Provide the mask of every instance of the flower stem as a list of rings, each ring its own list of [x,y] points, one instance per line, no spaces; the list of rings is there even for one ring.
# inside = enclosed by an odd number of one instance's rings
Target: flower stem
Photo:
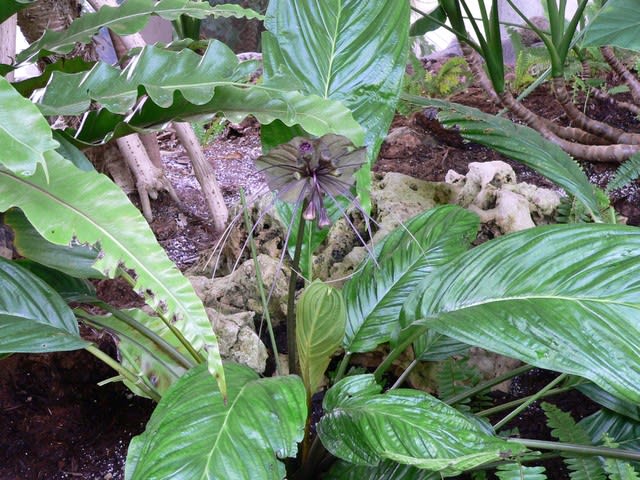
[[[307,202],[305,201],[300,209],[299,223],[294,256],[291,266],[288,296],[287,317],[287,338],[288,356],[289,374],[299,374],[296,338],[295,298],[301,252],[304,239],[305,227],[305,220],[303,217]]]
[[[261,274],[260,265],[258,261],[256,247],[254,238],[251,232],[253,232],[253,226],[250,218],[248,212],[244,190],[242,187],[240,190],[240,198],[243,210],[244,220],[246,229],[249,233],[249,245],[255,268],[256,274],[257,285],[260,296],[263,309],[263,316],[266,322],[275,361],[277,375],[281,376],[283,373],[280,363],[278,351],[269,311],[268,304],[265,293],[263,278]]]

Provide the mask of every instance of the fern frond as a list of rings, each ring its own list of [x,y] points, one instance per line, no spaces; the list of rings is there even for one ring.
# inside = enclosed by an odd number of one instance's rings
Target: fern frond
[[[609,192],[621,188],[628,185],[640,177],[640,153],[636,153],[621,165],[618,168],[612,180],[607,184],[606,191]]]
[[[610,480],[640,480],[640,477],[632,465],[628,462],[622,460],[611,458],[607,458],[605,461],[604,471],[605,470]],[[620,445],[613,441],[609,436],[605,434],[604,439],[604,446],[611,448],[616,448]]]
[[[557,206],[555,219],[557,223],[569,224],[586,223],[594,223],[594,218],[590,211],[572,195],[560,199],[560,204]],[[598,214],[601,221],[613,224],[621,223],[621,219],[616,214],[612,206],[609,198],[606,192],[598,188],[595,188],[595,194],[599,209]]]
[[[552,429],[551,434],[560,441],[569,443],[585,445],[590,445],[591,441],[589,436],[582,426],[577,424],[569,413],[563,411],[554,405],[545,402],[541,405],[547,418],[547,425]],[[570,478],[573,480],[605,480],[605,473],[601,462],[598,457],[579,456],[575,457],[567,455],[563,455],[565,463],[570,471]]]
[[[526,466],[516,463],[511,463],[498,466],[496,473],[496,476],[501,480],[546,480],[545,467],[541,466],[531,467]]]
[[[471,366],[467,363],[468,359],[467,356],[457,360],[449,358],[439,364],[435,375],[436,385],[440,398],[450,398],[476,385],[480,379],[480,373],[475,367]]]

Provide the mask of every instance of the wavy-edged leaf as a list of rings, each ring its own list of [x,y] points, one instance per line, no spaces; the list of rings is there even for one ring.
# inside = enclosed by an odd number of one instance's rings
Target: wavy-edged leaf
[[[438,270],[437,280],[424,289],[415,317],[424,319],[414,323],[466,342],[541,367],[585,377],[617,396],[637,403],[640,399],[640,282],[637,277],[640,260],[636,253],[640,247],[640,232],[634,227],[589,224],[565,226],[559,225],[540,227],[505,236],[482,245],[457,258],[454,262]]]
[[[120,310],[117,315],[95,316],[83,316],[83,321],[97,328],[106,329],[118,338],[117,346],[120,362],[123,366],[151,384],[158,393],[163,394],[181,377],[190,365],[187,352],[185,348],[158,317],[151,316],[138,309]],[[125,379],[123,383],[132,391],[140,396],[146,396],[145,392],[135,384]],[[145,335],[144,331],[150,331],[153,336]],[[163,346],[154,340],[159,337]]]
[[[373,467],[364,465],[356,465],[342,460],[338,460],[327,474],[323,475],[323,480],[395,480],[439,480],[442,478],[440,473],[423,470],[410,465],[405,465],[387,460],[383,461],[378,465]]]
[[[526,165],[565,189],[566,192],[576,197],[595,213],[599,212],[597,198],[593,186],[578,163],[558,146],[548,141],[531,128],[516,124],[507,119],[484,113],[477,109],[450,102],[403,94],[403,99],[414,104],[442,109],[437,117],[444,126],[456,127],[464,138],[493,149],[510,158]]]
[[[81,338],[75,316],[66,303],[49,285],[33,274],[15,263],[0,257],[0,353],[40,353],[81,349],[91,344]]]
[[[264,25],[269,32],[263,36],[265,83],[272,86],[294,85],[304,93],[318,95],[323,98],[342,101],[353,113],[354,118],[365,128],[369,162],[373,162],[393,117],[400,92],[408,55],[409,3],[405,1],[379,2],[365,2],[358,0],[272,0],[269,4]]]
[[[346,321],[346,314],[345,307],[341,292],[320,281],[316,280],[306,287],[296,306],[296,341],[301,373],[309,399],[321,383],[332,356],[339,347],[344,336]]]
[[[31,224],[20,210],[11,209],[4,214],[4,221],[12,230],[14,234],[14,246],[20,255],[24,257],[74,277],[83,278],[104,278],[104,275],[93,267],[100,251],[89,246],[76,244],[72,246],[54,244],[45,240]]]
[[[51,130],[47,122],[32,102],[22,97],[5,78],[0,78],[0,144],[2,148],[0,152],[0,166],[23,175],[32,175],[36,169],[37,165],[45,165],[44,153],[48,151],[57,148],[58,144],[53,140]]]
[[[28,7],[34,0],[3,0],[0,4],[0,23],[2,23],[7,19],[22,9]]]
[[[347,326],[343,347],[350,352],[362,352],[371,350],[390,339],[391,334],[397,326],[401,308],[407,298],[416,288],[435,268],[448,262],[465,251],[475,237],[480,222],[476,215],[456,206],[441,206],[420,214],[387,236],[376,250],[375,254],[379,268],[370,260],[344,285],[343,292],[347,309]]]
[[[333,455],[355,464],[375,466],[385,459],[426,469],[438,471],[446,475],[453,474],[524,451],[524,447],[488,434],[458,411],[429,395],[415,390],[397,389],[381,394],[381,387],[376,383],[372,374],[344,378],[328,391],[322,404],[326,413],[317,426],[322,443]]]
[[[224,377],[216,338],[204,308],[188,280],[182,275],[159,245],[145,220],[120,189],[104,175],[79,170],[54,151],[48,151],[45,155],[50,178],[46,179],[41,168],[33,175],[28,177],[0,168],[0,212],[15,207],[21,209],[31,224],[47,241],[60,245],[82,244],[99,245],[100,253],[93,267],[107,277],[114,277],[120,267],[135,271],[135,290],[144,295],[145,299],[152,307],[162,309],[173,324],[197,350],[203,349],[207,351],[210,371],[218,378],[224,391]]]
[[[104,7],[96,12],[83,15],[74,21],[66,30],[60,31],[47,30],[44,35],[17,56],[17,62],[26,62],[32,60],[44,52],[51,52],[59,54],[66,54],[72,51],[76,43],[89,43],[102,27],[108,28],[118,35],[127,35],[140,32],[147,24],[152,14],[173,21],[184,15],[194,18],[203,19],[209,16],[263,19],[262,15],[252,10],[243,8],[238,5],[229,5],[212,6],[207,2],[184,0],[162,0],[156,3],[152,0],[127,0],[117,7]]]
[[[133,439],[127,460],[126,479],[131,480],[165,479],[188,480],[210,478],[230,479],[234,478],[279,479],[285,478],[285,467],[279,460],[296,455],[298,441],[302,440],[307,412],[304,386],[299,377],[292,376],[260,379],[250,368],[228,363],[225,367],[228,381],[228,402],[226,406],[213,380],[201,366],[186,373],[162,398],[142,435]]]
[[[588,434],[581,426],[577,424],[570,414],[561,410],[557,406],[544,402],[541,405],[547,418],[547,424],[551,429],[551,434],[561,442],[583,445],[591,445],[591,440]],[[569,476],[571,480],[604,480],[605,474],[601,461],[596,456],[572,456],[565,453],[563,456],[564,461],[570,472]]]
[[[608,0],[601,9],[593,21],[588,24],[583,39],[583,46],[615,46],[626,49],[640,51],[640,40],[638,37],[637,32],[640,25],[640,13],[636,0]]]

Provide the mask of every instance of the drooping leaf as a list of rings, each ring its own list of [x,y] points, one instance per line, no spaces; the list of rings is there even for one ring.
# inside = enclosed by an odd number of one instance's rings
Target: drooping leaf
[[[17,56],[17,62],[25,62],[33,60],[44,52],[51,52],[59,54],[66,54],[72,51],[76,43],[89,43],[102,27],[108,28],[118,35],[126,35],[136,33],[143,29],[147,24],[152,14],[168,20],[175,20],[184,15],[194,18],[203,19],[211,15],[219,17],[253,18],[261,20],[262,16],[253,10],[242,8],[238,5],[231,4],[212,6],[207,2],[184,0],[162,0],[156,3],[152,0],[127,0],[118,7],[104,7],[94,13],[85,14],[78,18],[66,29],[62,31],[47,30],[42,38],[32,44]]]
[[[342,460],[338,460],[327,474],[323,476],[323,480],[361,480],[365,479],[374,480],[440,480],[442,476],[438,473],[420,469],[410,465],[405,465],[387,460],[383,461],[378,465],[373,467],[364,465],[358,465],[348,462]]]
[[[285,467],[279,460],[296,455],[298,441],[302,440],[307,412],[304,386],[298,377],[291,376],[260,379],[250,368],[228,363],[225,367],[228,381],[228,403],[225,405],[215,383],[202,367],[197,367],[184,375],[162,398],[142,435],[133,439],[128,456],[125,478],[129,480],[147,480],[153,478],[174,479],[227,478],[284,479]]]
[[[547,418],[547,425],[552,429],[551,434],[557,439],[562,442],[583,445],[591,445],[591,441],[586,431],[577,424],[570,414],[561,410],[556,406],[543,401],[542,406]],[[575,456],[564,454],[564,461],[570,472],[570,476],[571,480],[604,480],[605,476],[605,472],[600,459],[594,456]]]
[[[405,300],[435,268],[448,262],[465,251],[476,234],[479,220],[477,216],[457,206],[441,206],[418,215],[386,237],[375,252],[378,267],[370,260],[345,284],[343,292],[347,309],[347,328],[343,345],[348,352],[362,352],[371,350],[390,339],[390,335],[398,325],[398,317]]]
[[[81,338],[75,316],[66,303],[50,286],[33,274],[15,263],[0,257],[0,353],[39,353],[82,349],[91,344]]]
[[[357,0],[276,0],[269,2],[264,25],[269,32],[263,37],[264,80],[266,85],[281,88],[292,85],[304,93],[341,101],[352,111],[355,119],[365,129],[369,163],[373,162],[393,117],[401,86],[408,56],[409,3],[405,1],[377,2],[365,2]]]
[[[464,138],[493,149],[510,158],[526,165],[565,189],[567,193],[573,195],[594,212],[598,212],[598,202],[592,185],[578,163],[556,145],[546,140],[531,128],[516,124],[506,119],[484,113],[474,108],[436,99],[431,99],[410,95],[403,95],[403,99],[414,104],[442,109],[437,117],[444,126],[456,127]]]
[[[446,11],[440,6],[438,6],[428,14],[422,16],[412,24],[409,32],[410,36],[421,36],[436,29],[440,28],[447,19]]]
[[[97,328],[106,329],[118,338],[117,347],[121,364],[139,377],[144,378],[152,385],[157,392],[163,394],[182,376],[189,364],[187,351],[159,318],[149,315],[138,309],[121,310],[118,315],[94,316],[85,317],[84,321]],[[153,340],[158,336],[170,348],[186,359],[182,362],[176,361],[176,354],[171,355]],[[135,384],[125,379],[123,383],[133,392],[140,396],[146,396],[144,392]],[[152,331],[153,339],[146,335],[144,331]]]
[[[67,303],[72,302],[81,302],[85,301],[89,298],[96,298],[96,289],[88,280],[71,276],[62,272],[25,258],[16,260],[17,264],[33,273],[55,290]]]
[[[158,244],[148,225],[140,213],[130,202],[122,190],[106,177],[95,172],[82,172],[52,150],[44,154],[50,179],[46,178],[41,168],[33,175],[28,177],[0,168],[0,212],[16,206],[22,210],[32,226],[50,243],[68,246],[75,243],[99,246],[100,252],[93,267],[107,277],[113,278],[121,267],[135,271],[135,290],[144,295],[145,299],[152,307],[164,310],[166,316],[193,346],[196,350],[206,349],[210,370],[219,380],[224,391],[224,379],[217,341],[202,303],[189,282],[172,263]]]
[[[3,0],[0,4],[0,23],[2,23],[7,19],[22,9],[28,7],[34,0]]]
[[[459,257],[453,262],[437,271],[437,279],[424,289],[414,318],[423,318],[408,328],[430,328],[466,343],[518,359],[539,367],[578,375],[589,379],[611,393],[636,403],[640,400],[640,325],[637,320],[640,307],[640,281],[635,281],[640,259],[634,254],[640,246],[640,234],[637,229],[624,226],[588,224],[567,226],[557,225],[526,230],[488,242]],[[414,330],[412,336],[420,334]]]
[[[13,82],[12,85],[23,97],[30,97],[34,90],[45,87],[50,79],[53,72],[58,71],[68,73],[72,73],[85,72],[89,70],[94,66],[95,62],[88,62],[80,57],[75,57],[69,58],[65,57],[61,57],[54,62],[46,65],[43,72],[39,76],[32,77],[19,81]]]
[[[341,292],[320,281],[316,280],[306,287],[296,306],[296,341],[301,373],[309,399],[321,383],[332,356],[341,344],[344,334],[346,322],[346,314]]]
[[[593,401],[610,410],[619,414],[627,417],[637,422],[640,422],[640,407],[638,404],[623,400],[609,393],[598,386],[590,382],[579,385],[575,388],[588,397]]]
[[[41,264],[79,278],[104,278],[104,275],[93,267],[97,259],[99,252],[96,248],[78,244],[71,246],[54,244],[45,240],[31,224],[20,210],[12,209],[4,213],[4,221],[12,230],[14,234],[14,246],[20,255]]]
[[[636,451],[640,450],[640,422],[635,421],[606,409],[602,409],[580,421],[579,425],[588,432],[593,443],[600,444],[604,442],[607,437],[619,444],[617,448],[632,450]]]
[[[72,143],[58,130],[53,130],[53,137],[60,145],[56,150],[59,154],[81,170],[86,171],[91,171],[96,170],[94,166],[88,159],[81,150]]]
[[[640,40],[638,37],[637,32],[640,25],[640,12],[636,0],[608,0],[593,21],[588,24],[583,40],[582,46],[615,46],[626,49],[640,51]]]
[[[479,465],[522,452],[524,447],[488,434],[458,411],[425,393],[414,390],[398,389],[381,394],[381,387],[375,383],[373,375],[361,375],[344,378],[328,391],[322,403],[326,414],[316,426],[323,444],[334,456],[355,464],[374,466],[387,459],[429,470],[438,471],[445,475],[456,474]]]
[[[37,165],[45,165],[44,154],[48,151],[57,148],[58,144],[53,140],[51,130],[46,120],[29,100],[22,97],[5,78],[0,78],[0,144],[2,148],[0,152],[0,166],[23,175],[31,175],[36,169]]]

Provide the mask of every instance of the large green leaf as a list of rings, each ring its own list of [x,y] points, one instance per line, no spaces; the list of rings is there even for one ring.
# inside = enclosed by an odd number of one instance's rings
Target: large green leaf
[[[306,287],[296,306],[296,342],[300,365],[300,369],[309,399],[321,383],[332,356],[339,347],[344,335],[346,320],[345,307],[341,292],[320,281],[316,280]]]
[[[211,116],[222,111],[227,118],[238,121],[252,113],[262,124],[280,120],[287,125],[301,125],[311,134],[321,136],[327,133],[339,133],[358,145],[363,143],[363,130],[346,107],[339,102],[294,91],[287,85],[281,88],[243,84],[244,80],[253,67],[249,62],[239,63],[234,53],[221,42],[212,41],[203,57],[189,50],[177,52],[163,50],[152,46],[145,47],[123,72],[103,62],[97,63],[90,72],[72,74],[54,72],[48,86],[38,94],[38,103],[43,113],[50,115],[69,115],[80,114],[88,110],[91,101],[99,101],[108,111],[89,113],[76,136],[80,141],[89,142],[108,140],[114,131],[120,136],[142,129],[161,125],[172,120]],[[141,87],[149,97],[137,105]]]
[[[231,4],[212,6],[207,2],[184,0],[162,0],[156,3],[152,0],[128,0],[118,7],[105,7],[94,13],[85,14],[77,19],[66,29],[62,31],[47,30],[43,36],[18,55],[17,60],[21,62],[29,61],[46,52],[65,54],[71,52],[77,43],[89,43],[102,27],[108,28],[118,35],[126,35],[138,32],[144,28],[153,14],[168,20],[175,20],[184,15],[194,18],[203,19],[211,15],[219,17],[255,18],[259,19],[263,17],[255,11]]]
[[[463,137],[476,143],[488,146],[506,156],[524,164],[556,183],[587,206],[593,212],[599,212],[598,203],[594,188],[578,163],[558,146],[546,140],[531,128],[516,124],[506,119],[484,113],[477,109],[445,101],[408,95],[404,95],[403,99],[411,103],[423,106],[435,107],[441,109],[438,117],[443,125],[457,128]]]
[[[593,444],[601,444],[607,437],[611,440],[619,444],[619,448],[638,451],[640,448],[640,422],[631,420],[628,417],[620,415],[606,409],[602,409],[586,418],[582,419],[578,424],[588,432]]]
[[[104,175],[79,170],[54,151],[44,153],[50,178],[46,178],[41,168],[33,176],[25,176],[0,168],[0,212],[16,206],[20,208],[33,226],[47,241],[60,245],[85,244],[97,246],[100,252],[93,267],[107,277],[114,277],[120,268],[134,270],[135,290],[143,295],[152,307],[164,310],[166,316],[197,350],[206,349],[211,372],[221,381],[224,390],[224,379],[217,341],[204,308],[188,280],[182,275],[159,245],[145,220],[120,189]]]
[[[34,0],[3,0],[0,4],[0,23],[2,23],[8,18],[22,9],[30,5]]]
[[[488,434],[478,425],[456,410],[426,393],[405,389],[391,390],[383,395],[372,374],[344,378],[327,392],[323,404],[326,413],[317,426],[322,443],[334,455],[353,464],[376,466],[386,459],[430,470],[438,471],[446,475],[456,474],[479,465],[524,451],[523,447]]]
[[[640,283],[637,274],[640,263],[640,232],[637,228],[597,224],[587,225],[556,225],[526,230],[488,242],[468,252],[437,272],[437,278],[423,290],[415,318],[423,318],[412,327],[430,328],[466,343],[522,360],[536,366],[586,377],[617,396],[638,403],[640,399]]]
[[[593,401],[606,408],[621,415],[625,416],[637,422],[640,422],[640,405],[619,398],[602,389],[602,388],[590,382],[580,384],[575,388],[588,397]]]
[[[636,51],[640,51],[640,38],[638,38],[638,28],[640,28],[640,11],[636,0],[608,0],[594,20],[588,24],[584,37],[583,46],[615,46]]]
[[[54,244],[45,240],[31,224],[20,210],[12,209],[4,214],[4,221],[12,230],[14,234],[14,246],[20,255],[41,264],[79,278],[105,278],[98,270],[92,267],[97,259],[99,252],[96,248],[77,244],[73,246]]]
[[[228,380],[228,401],[226,405],[211,378],[201,366],[185,374],[162,398],[141,436],[134,438],[129,450],[125,478],[129,480],[169,479],[176,480],[211,479],[284,479],[285,467],[279,460],[296,455],[298,441],[302,440],[307,412],[304,386],[298,377],[291,376],[260,379],[254,371],[240,365],[228,364],[225,368]]]
[[[66,303],[51,287],[27,270],[0,256],[0,353],[38,353],[81,349],[91,344],[80,337],[77,323],[74,315]]]
[[[477,216],[457,206],[442,206],[418,215],[386,237],[375,252],[377,265],[369,259],[365,260],[365,264],[344,286],[343,293],[347,307],[347,326],[343,347],[350,352],[360,352],[369,351],[390,339],[391,334],[397,326],[398,318],[403,304],[420,283],[438,266],[445,264],[466,250],[477,233],[479,221]]]
[[[34,172],[38,164],[45,165],[44,152],[57,148],[58,144],[53,140],[51,130],[47,122],[34,105],[28,100],[22,97],[11,85],[6,79],[0,77],[0,143],[2,147],[0,151],[0,166],[24,175],[29,175]]]
[[[443,477],[438,473],[420,469],[410,465],[401,464],[387,460],[380,462],[378,466],[356,465],[342,460],[338,460],[327,474],[323,475],[323,480],[425,480],[439,480]]]
[[[365,2],[358,0],[272,0],[269,4],[264,24],[269,33],[263,36],[265,83],[272,86],[294,85],[304,93],[341,101],[352,111],[355,119],[364,127],[370,163],[374,161],[394,114],[406,66],[408,52],[409,4],[406,0],[394,0],[386,2]]]

